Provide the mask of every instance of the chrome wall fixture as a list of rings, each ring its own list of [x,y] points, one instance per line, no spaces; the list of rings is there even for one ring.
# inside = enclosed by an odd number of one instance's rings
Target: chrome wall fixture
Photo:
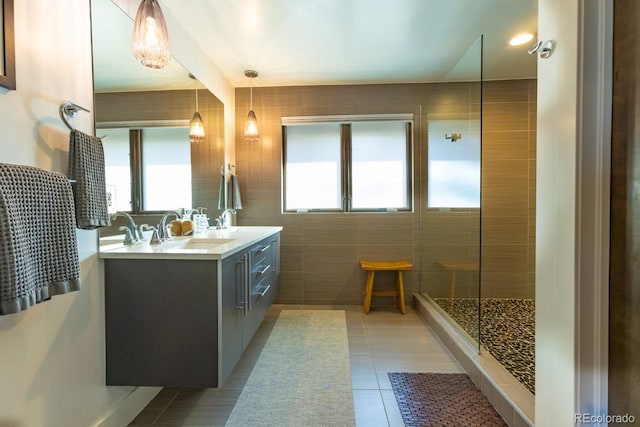
[[[247,119],[245,127],[244,134],[245,141],[250,143],[254,143],[258,142],[259,138],[259,132],[257,120],[256,116],[253,110],[252,97],[252,84],[253,78],[257,77],[258,73],[253,70],[246,70],[243,74],[251,79],[250,94],[250,110],[248,113]]]
[[[450,140],[452,141],[450,142],[455,142],[460,139],[462,139],[462,134],[460,133],[454,133],[448,134],[450,133],[445,133],[445,139]]]
[[[555,48],[555,44],[556,44],[554,40],[548,40],[546,41],[539,41],[535,44],[528,50],[528,54],[532,55],[538,53],[540,58],[545,59],[549,58],[552,54]]]

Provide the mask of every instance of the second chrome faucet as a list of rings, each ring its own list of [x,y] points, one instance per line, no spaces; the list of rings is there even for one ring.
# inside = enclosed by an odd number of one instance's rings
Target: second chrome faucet
[[[221,229],[227,229],[231,224],[232,219],[232,215],[236,215],[236,211],[233,209],[226,208],[219,217],[215,219],[216,223],[216,229],[220,230]]]

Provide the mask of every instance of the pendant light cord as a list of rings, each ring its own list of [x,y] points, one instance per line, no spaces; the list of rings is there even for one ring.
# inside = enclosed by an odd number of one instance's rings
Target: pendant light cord
[[[196,112],[200,111],[199,110],[198,103],[198,90],[196,86],[195,90],[196,106]]]
[[[252,85],[253,77],[251,77],[250,80],[250,108],[251,112],[253,110],[252,103]]]

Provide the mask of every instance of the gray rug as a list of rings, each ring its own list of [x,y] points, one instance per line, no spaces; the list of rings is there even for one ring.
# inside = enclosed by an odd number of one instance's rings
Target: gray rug
[[[344,311],[304,310],[283,310],[280,315],[225,425],[232,427],[262,426],[355,426],[355,420],[345,315]]]

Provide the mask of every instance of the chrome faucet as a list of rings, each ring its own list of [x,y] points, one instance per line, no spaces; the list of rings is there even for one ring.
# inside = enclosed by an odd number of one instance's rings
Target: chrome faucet
[[[121,216],[125,217],[129,222],[129,224],[126,228],[129,230],[129,234],[125,234],[125,244],[131,244],[140,240],[141,234],[140,234],[133,218],[127,212],[119,211],[111,215],[110,220],[113,221],[118,217]],[[122,227],[119,230],[123,232]]]
[[[145,231],[154,231],[157,229],[156,228],[147,224],[142,224],[138,226],[139,241],[146,241],[144,234]]]
[[[123,244],[127,246],[132,245],[135,243],[135,242],[132,236],[131,230],[129,227],[125,226],[120,226],[118,231],[124,231],[125,233]]]
[[[228,228],[230,221],[230,215],[235,215],[236,211],[233,209],[226,208],[219,217],[215,219],[216,223],[216,229],[221,230],[219,229],[224,229]]]
[[[167,230],[167,226],[166,222],[169,216],[174,216],[178,220],[182,217],[181,213],[177,211],[167,211],[162,217],[158,226],[158,233],[160,240],[164,241],[171,240],[171,233]]]

